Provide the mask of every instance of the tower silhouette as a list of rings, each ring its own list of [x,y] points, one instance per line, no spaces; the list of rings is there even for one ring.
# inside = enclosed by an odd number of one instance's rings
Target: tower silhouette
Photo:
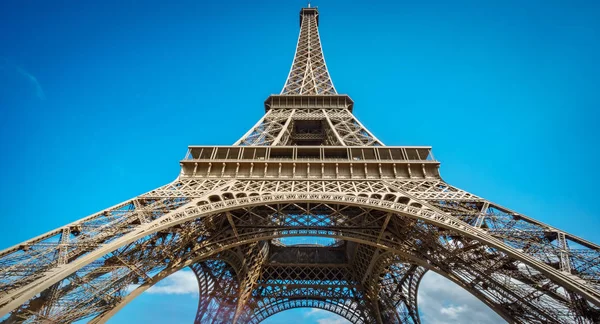
[[[198,277],[199,299],[196,323],[257,323],[272,315],[291,308],[310,307],[328,310],[356,323],[420,323],[416,291],[425,272],[437,272],[476,296],[507,321],[521,323],[592,323],[600,320],[600,250],[599,246],[443,182],[430,147],[385,146],[353,116],[353,99],[337,92],[329,74],[321,48],[318,9],[308,7],[300,11],[300,33],[292,67],[281,93],[267,97],[264,116],[232,146],[191,146],[181,163],[181,173],[173,182],[0,252],[0,317],[4,323],[65,323],[86,319],[94,323],[103,323],[130,301],[172,273],[189,266]]]

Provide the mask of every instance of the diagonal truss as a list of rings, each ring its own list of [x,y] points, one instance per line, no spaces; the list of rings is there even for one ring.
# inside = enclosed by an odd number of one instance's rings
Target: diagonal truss
[[[354,323],[420,323],[417,299],[419,283],[427,271],[437,272],[473,294],[510,323],[595,323],[600,317],[600,246],[455,187],[442,180],[430,147],[385,146],[352,115],[353,103],[348,96],[336,94],[325,65],[318,35],[318,10],[306,7],[301,13],[301,31],[294,64],[281,95],[270,96],[265,103],[266,112],[263,118],[233,146],[190,146],[176,181],[7,249],[0,251],[0,323],[73,322],[83,320],[101,324],[146,290],[178,270],[190,266],[198,278],[199,298],[196,323],[257,323],[281,311],[299,307],[315,307],[335,313]],[[332,244],[286,245],[282,238],[305,236],[333,238]]]
[[[318,9],[314,8],[303,8],[300,13],[300,33],[293,63],[289,74],[281,93],[283,95],[335,95],[337,93],[328,72],[321,45],[318,27],[319,19]]]
[[[247,146],[283,146],[306,145],[347,146],[379,146],[384,145],[356,119],[350,110],[351,102],[348,97],[348,102],[342,105],[334,104],[325,109],[321,108],[329,98],[315,98],[311,108],[301,109],[289,109],[282,107],[288,104],[279,102],[271,104],[267,112],[250,131],[237,141],[234,145]]]

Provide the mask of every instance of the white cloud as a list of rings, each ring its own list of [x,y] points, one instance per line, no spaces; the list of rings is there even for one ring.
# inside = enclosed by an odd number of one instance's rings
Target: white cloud
[[[325,310],[317,308],[311,308],[303,314],[305,317],[309,317],[324,314],[326,314],[331,313]]]
[[[154,294],[178,294],[182,295],[187,294],[194,295],[198,295],[198,282],[195,275],[192,271],[188,270],[181,270],[169,276],[147,290],[147,293]]]
[[[336,315],[336,316],[327,317],[325,318],[317,319],[317,323],[320,324],[344,324],[351,323],[345,319],[340,317]]]
[[[317,308],[311,308],[304,312],[305,319],[311,317],[311,323],[324,324],[349,324],[350,322],[340,316],[326,310],[321,309]]]
[[[432,324],[463,323],[467,322],[485,324],[498,324],[506,322],[485,304],[465,290],[442,276],[430,271],[424,277],[419,287],[418,298],[418,303],[423,324]]]
[[[440,310],[441,313],[448,316],[453,319],[457,318],[458,314],[463,312],[466,308],[463,306],[447,306],[449,307],[445,307]]]

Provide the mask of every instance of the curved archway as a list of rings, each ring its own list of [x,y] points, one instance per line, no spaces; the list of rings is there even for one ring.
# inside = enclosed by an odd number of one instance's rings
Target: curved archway
[[[364,320],[364,314],[361,314],[362,310],[354,305],[347,305],[337,301],[307,297],[308,298],[289,300],[283,300],[267,304],[253,313],[248,322],[249,323],[263,323],[273,316],[275,316],[280,313],[299,308],[308,308],[322,310],[340,317],[351,323],[359,322]]]
[[[325,228],[313,228],[303,225],[269,231],[251,232],[233,236],[229,233],[223,233],[218,239],[218,245],[211,245],[210,238],[198,246],[191,245],[180,251],[184,255],[190,253],[206,257],[240,245],[279,237],[311,234],[317,236],[333,237],[342,240],[354,241],[373,246],[402,255],[411,261],[443,274],[454,281],[472,290],[505,318],[509,318],[516,314],[491,299],[490,295],[480,292],[477,285],[495,289],[506,300],[519,298],[518,292],[511,291],[489,277],[484,276],[483,269],[477,271],[455,264],[452,268],[448,267],[447,257],[453,256],[453,262],[458,262],[457,252],[476,249],[480,252],[514,263],[527,264],[549,279],[578,292],[579,286],[571,279],[558,273],[544,264],[511,248],[483,231],[476,230],[459,220],[430,208],[410,206],[394,202],[347,195],[323,194],[275,194],[219,201],[198,206],[191,206],[180,212],[173,214],[166,219],[161,219],[116,240],[110,245],[102,247],[83,257],[84,261],[79,264],[84,265],[107,253],[153,234],[159,235],[162,231],[174,228],[181,224],[206,217],[219,217],[228,212],[238,209],[275,205],[324,204],[335,204],[343,208],[365,208],[393,215],[395,220],[410,226],[404,228],[418,231],[417,235],[408,236],[401,232],[393,234],[388,228],[378,236],[374,233],[358,231],[349,224]],[[76,271],[75,267],[64,267],[39,287],[47,286]],[[551,315],[537,305],[532,305],[530,311],[536,311],[545,318],[552,319]],[[429,235],[444,236],[443,240],[423,241]],[[425,251],[429,253],[431,258],[422,259]],[[426,249],[418,253],[415,249]],[[401,231],[402,226],[394,230]],[[466,254],[460,257],[470,257]]]
[[[101,323],[107,320],[121,309],[128,303],[144,292],[152,287],[163,279],[185,267],[193,265],[203,261],[200,259],[192,259],[194,260],[189,260],[181,264],[176,268],[171,268],[159,273],[155,277],[156,279],[150,282],[141,285],[125,298],[120,304],[101,316],[90,322],[93,323]],[[485,298],[463,282],[458,280],[450,274],[442,272],[438,273],[463,288],[470,291],[475,296],[477,296],[485,302],[486,302]],[[508,320],[510,318],[495,305],[489,302],[485,303],[489,306],[501,316]],[[422,266],[427,266],[422,260],[412,259],[413,262],[417,262]],[[384,255],[391,257],[399,256],[392,251]],[[268,240],[284,236],[270,236],[265,238]],[[432,268],[430,269],[436,272],[441,271],[438,269]],[[319,235],[323,237],[330,237],[327,235]],[[356,239],[350,238],[351,241],[357,241]],[[231,247],[240,246],[236,244]],[[404,254],[401,259],[407,256]],[[333,236],[338,238],[342,238],[339,236]],[[396,257],[394,260],[398,260]],[[381,259],[384,260],[383,256]]]
[[[301,319],[305,323],[317,324],[320,323],[348,324],[353,323],[346,318],[328,310],[320,307],[307,306],[305,307],[299,307],[282,310],[272,315],[261,322],[261,324],[271,324],[292,323],[297,322]]]
[[[446,320],[458,322],[477,316],[478,322],[485,323],[500,323],[500,318],[490,309],[465,290],[440,275],[430,272],[424,278],[419,290],[419,300],[423,301],[421,309],[425,316],[424,320],[429,322],[433,319],[439,319],[445,316]],[[163,309],[166,305],[177,304],[177,315],[180,321],[187,321],[194,317],[189,314],[196,310],[188,295],[182,295],[187,292],[179,289],[190,287],[183,286],[179,280],[170,280],[174,275],[181,274],[186,270],[189,274],[193,273],[187,267],[166,278],[155,286],[159,291],[150,291],[150,297],[160,293],[166,297],[156,298],[149,298],[148,293],[144,293],[134,300],[113,318],[118,323],[118,318],[124,319],[140,312],[139,305],[141,298],[145,306],[144,313],[150,313],[145,318],[157,320],[174,320],[174,314],[164,315],[164,311],[156,312],[147,309],[149,304],[152,309]],[[320,320],[337,321],[344,323],[354,322],[351,313],[347,316],[341,315],[331,310],[336,306],[326,301],[310,300],[297,300],[295,301],[285,301],[268,305],[268,310],[262,310],[260,316],[256,316],[248,323],[281,323],[280,319],[287,319],[287,322],[303,320],[307,322]],[[398,309],[398,321],[408,315],[405,309]],[[397,321],[384,320],[385,323],[392,323]],[[197,296],[201,298],[202,288]],[[402,270],[396,273],[402,276]],[[167,304],[164,300],[171,301]],[[195,263],[191,268],[199,264]],[[186,282],[190,282],[189,278]]]

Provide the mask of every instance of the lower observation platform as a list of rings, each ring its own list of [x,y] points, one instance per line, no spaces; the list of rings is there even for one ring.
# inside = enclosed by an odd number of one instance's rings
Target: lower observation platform
[[[422,179],[439,178],[439,162],[435,160],[431,152],[431,147],[418,146],[296,146],[190,146],[186,156],[181,162],[181,177],[214,178],[251,178],[296,179]]]

